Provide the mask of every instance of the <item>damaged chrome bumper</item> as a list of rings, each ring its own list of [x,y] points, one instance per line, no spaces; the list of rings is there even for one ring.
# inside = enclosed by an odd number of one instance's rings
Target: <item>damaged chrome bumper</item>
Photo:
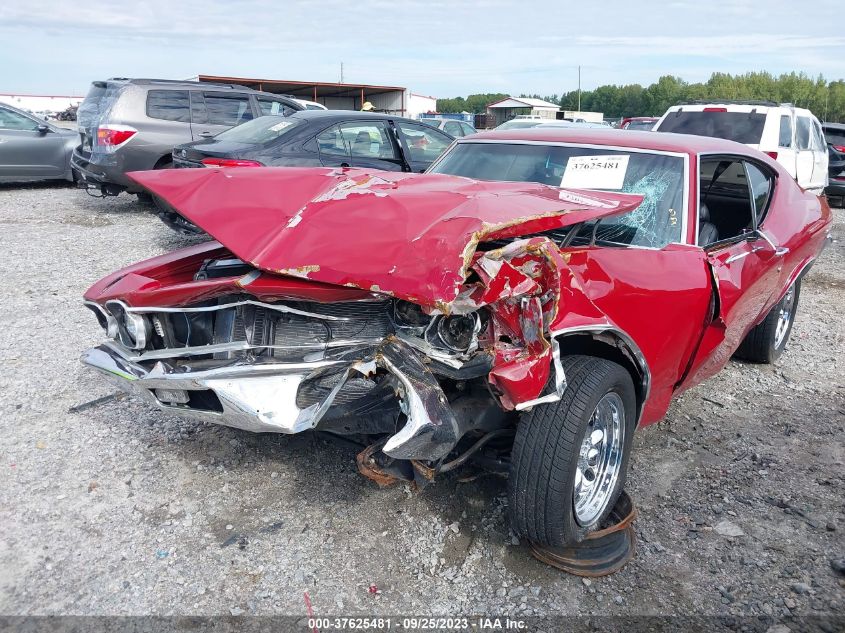
[[[86,351],[80,360],[106,375],[121,388],[137,395],[159,408],[186,418],[196,419],[256,432],[296,433],[317,428],[345,383],[355,375],[373,376],[380,368],[396,379],[400,407],[407,418],[405,425],[387,440],[382,451],[395,459],[439,460],[450,452],[460,437],[459,424],[439,384],[411,347],[392,336],[362,355],[359,360],[325,360],[295,363],[265,362],[243,362],[207,369],[193,369],[189,366],[174,367],[165,361],[158,361],[149,369],[131,359],[116,345],[108,343]],[[301,384],[319,372],[332,367],[342,372],[341,379],[322,401],[303,408],[296,405],[297,393]]]

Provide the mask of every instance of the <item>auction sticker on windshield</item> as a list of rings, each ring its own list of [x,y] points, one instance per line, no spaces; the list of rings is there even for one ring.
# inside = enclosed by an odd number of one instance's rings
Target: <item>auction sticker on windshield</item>
[[[623,185],[628,166],[629,155],[596,155],[594,156],[575,156],[569,158],[562,180],[561,186],[565,188],[576,188],[614,190],[621,190]]]

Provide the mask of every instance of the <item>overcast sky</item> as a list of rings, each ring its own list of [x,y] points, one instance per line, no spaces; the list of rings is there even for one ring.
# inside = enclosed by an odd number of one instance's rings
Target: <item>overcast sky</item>
[[[502,2],[347,0],[342,1],[254,0],[152,0],[139,2],[3,0],[0,4],[0,93],[85,94],[90,81],[115,76],[182,78],[206,74],[313,81],[339,81],[341,61],[346,82],[405,86],[418,93],[442,97],[488,92],[553,94],[577,88],[577,66],[581,64],[584,89],[607,83],[652,83],[662,74],[675,74],[691,82],[705,79],[714,71],[737,73],[751,70],[800,71],[839,80],[845,73],[845,32],[841,27],[841,4],[830,0],[787,1],[699,0],[639,1]]]

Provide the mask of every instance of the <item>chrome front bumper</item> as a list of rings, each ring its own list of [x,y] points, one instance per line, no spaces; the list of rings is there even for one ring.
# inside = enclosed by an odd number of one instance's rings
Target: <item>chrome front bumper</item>
[[[241,363],[195,371],[188,367],[175,368],[162,361],[157,362],[149,369],[127,358],[116,345],[108,343],[86,351],[80,360],[106,375],[121,389],[140,396],[151,404],[176,415],[257,432],[297,433],[316,428],[347,380],[356,374],[373,375],[380,367],[398,380],[399,404],[407,419],[406,424],[386,441],[382,451],[395,459],[436,460],[446,456],[460,438],[459,425],[442,389],[414,350],[394,337],[390,337],[355,361],[328,360],[300,363]],[[301,409],[295,404],[300,383],[329,366],[344,371],[343,377],[323,401]],[[165,402],[157,396],[156,390],[192,392],[214,392],[214,407],[203,408],[190,400],[185,403]]]

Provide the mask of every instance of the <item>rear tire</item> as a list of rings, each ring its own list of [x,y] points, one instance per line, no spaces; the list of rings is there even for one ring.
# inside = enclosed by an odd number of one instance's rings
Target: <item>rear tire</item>
[[[604,359],[588,356],[572,355],[561,359],[567,386],[559,402],[535,407],[520,420],[513,446],[508,490],[511,526],[516,534],[541,545],[559,547],[582,540],[589,532],[597,529],[612,509],[625,483],[631,444],[636,423],[636,396],[631,376],[622,366]]]
[[[734,356],[740,359],[756,363],[773,363],[781,356],[787,344],[797,311],[800,293],[800,279],[797,279],[790,287],[784,297],[772,308],[763,321],[752,329],[741,343]]]

